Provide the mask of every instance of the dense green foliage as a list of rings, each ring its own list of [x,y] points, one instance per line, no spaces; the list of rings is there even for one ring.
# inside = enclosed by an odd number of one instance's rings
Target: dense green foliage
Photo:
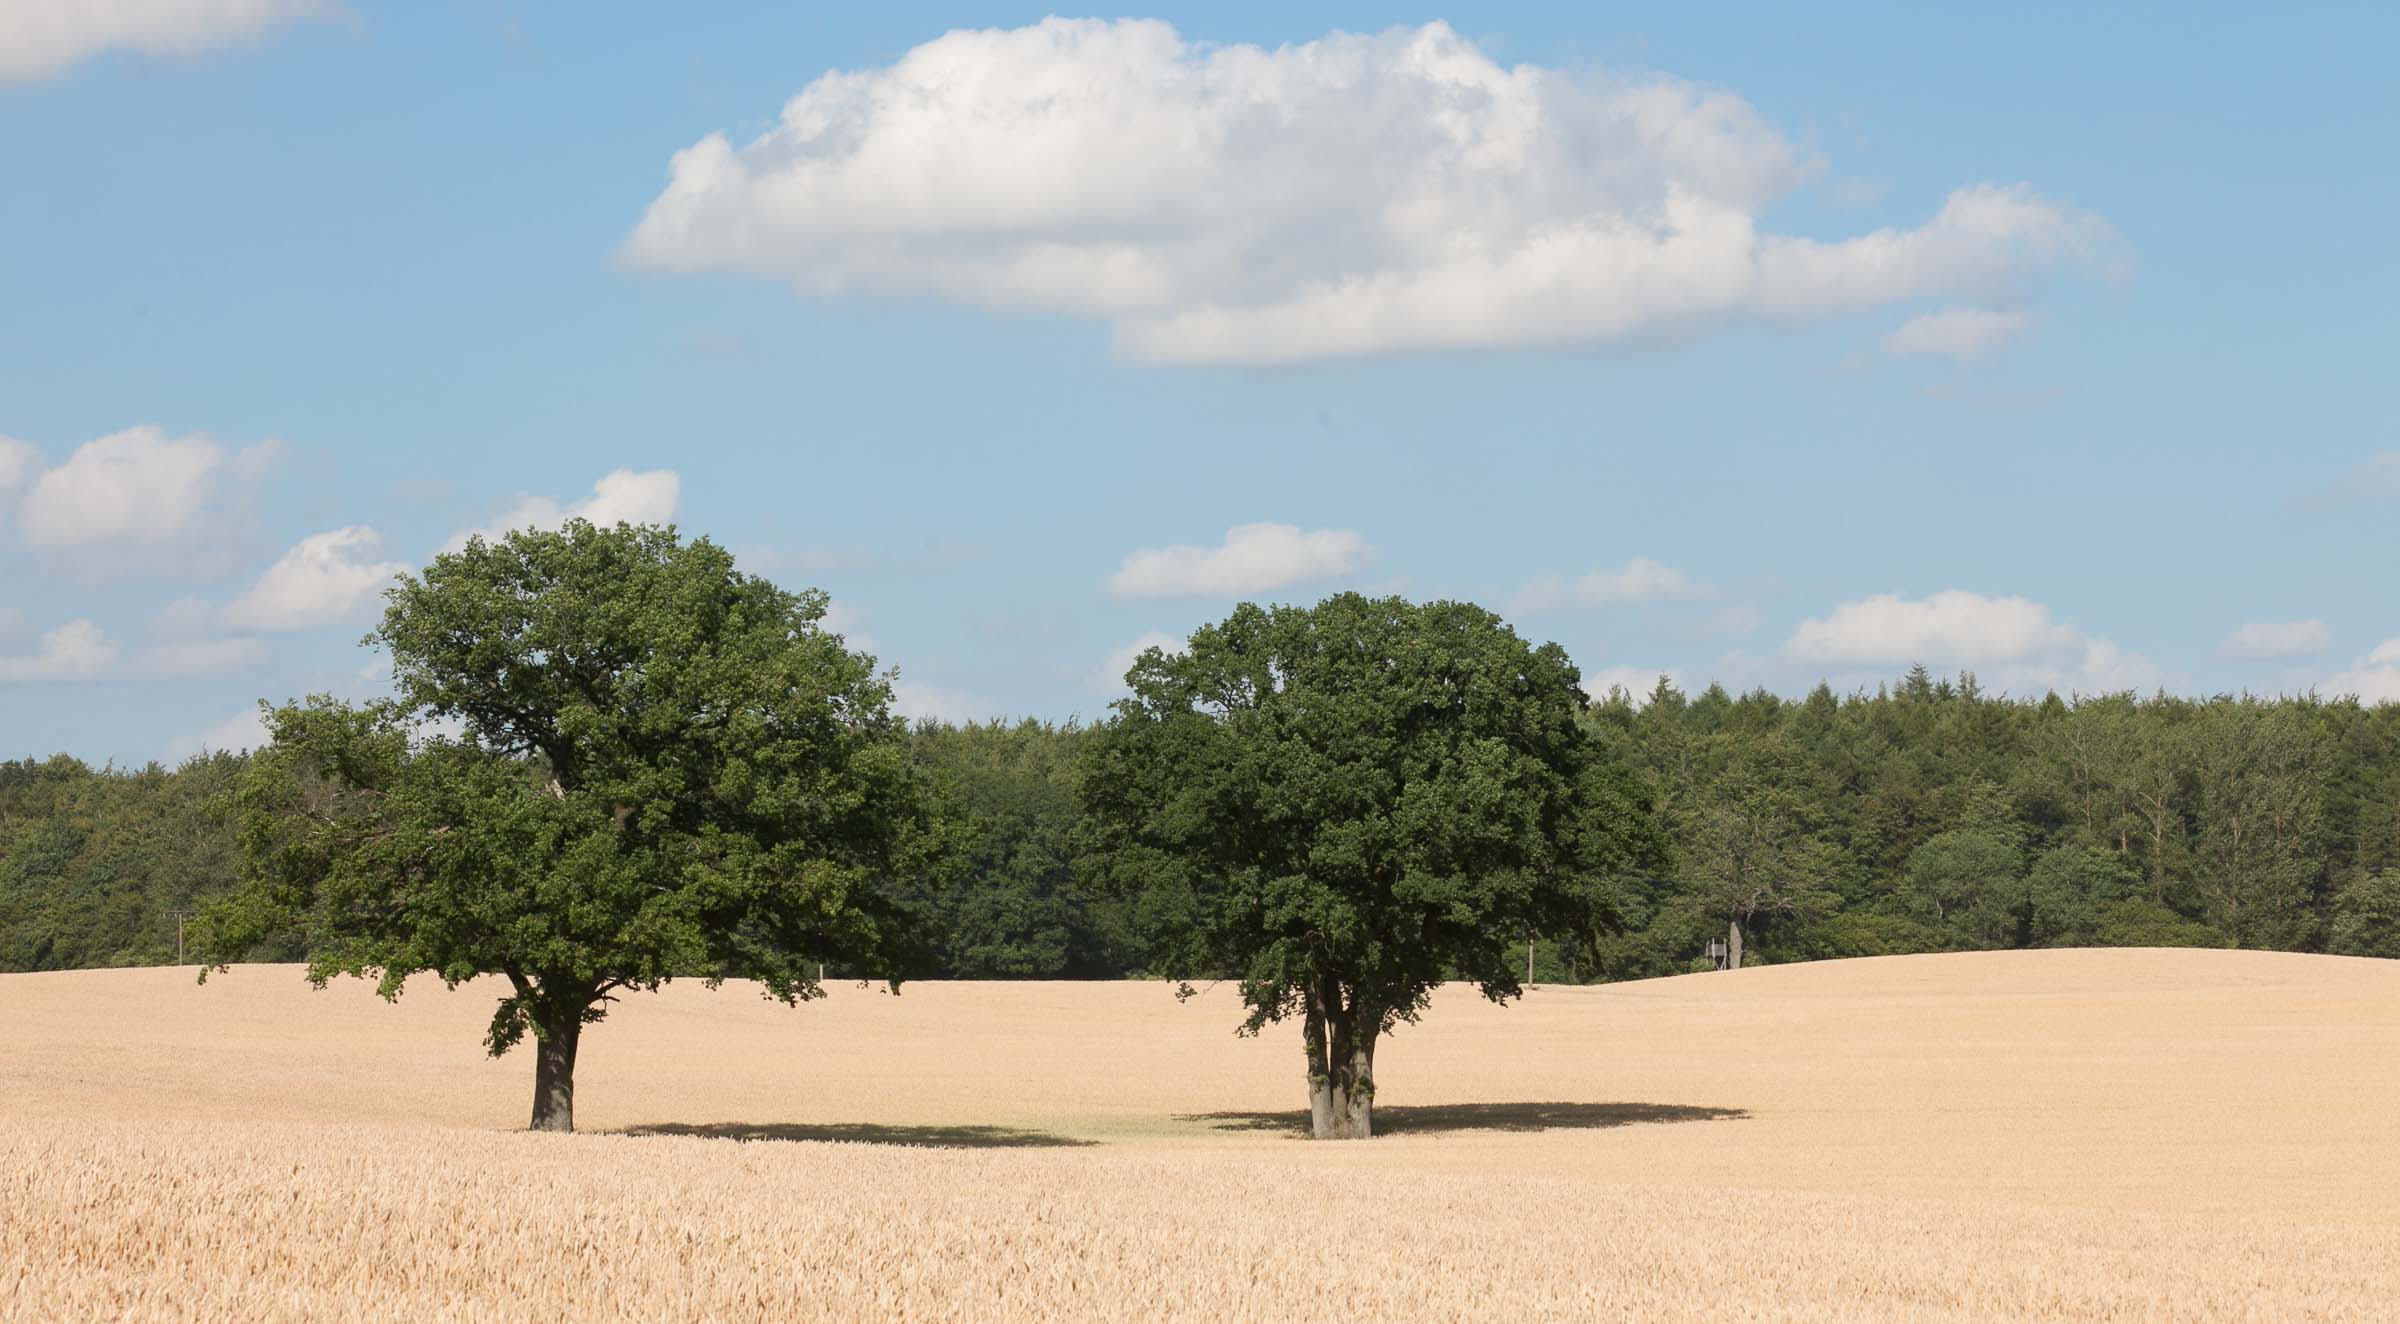
[[[1128,675],[1134,694],[1095,735],[1082,790],[1094,860],[1156,920],[1157,957],[1176,974],[1224,973],[1238,979],[1251,1031],[1296,1016],[1307,1044],[1315,1132],[1320,1138],[1370,1135],[1375,1042],[1397,1022],[1413,1021],[1442,980],[1468,979],[1497,1001],[1521,991],[1517,944],[1531,933],[1594,933],[1615,925],[1617,879],[1666,866],[1647,788],[1605,757],[1583,722],[1579,677],[1558,646],[1531,647],[1480,607],[1339,595],[1310,608],[1247,606],[1194,633],[1183,652],[1146,651]]]
[[[570,1129],[576,1043],[620,991],[650,991],[679,976],[752,978],[786,1004],[816,995],[817,960],[872,965],[895,979],[921,965],[914,913],[897,902],[895,880],[940,873],[940,836],[873,662],[821,628],[823,595],[788,593],[738,572],[722,549],[657,528],[600,529],[576,520],[559,532],[525,531],[438,557],[420,576],[401,576],[376,637],[393,659],[394,699],[361,707],[323,698],[271,712],[272,743],[244,768],[232,799],[246,882],[202,915],[205,960],[239,959],[262,940],[298,933],[315,983],[339,974],[375,978],[387,998],[420,971],[454,985],[482,974],[507,978],[486,1042],[496,1056],[530,1033],[536,1041],[535,1128]]]
[[[2241,944],[2400,957],[2400,704],[2166,697],[2012,700],[1917,674],[1875,693],[1790,699],[1719,691],[1596,699],[1584,720],[1656,789],[1677,854],[1675,867],[1625,889],[1628,930],[1593,947],[1545,941],[1536,974],[1547,982],[1688,971],[1727,926],[1745,825],[1791,859],[1748,926],[1749,959],[1778,961],[1992,946]],[[67,758],[0,764],[0,970],[157,963],[174,959],[176,914],[233,882],[237,857],[229,825],[210,809],[246,761],[220,753],[172,769],[94,770]],[[1074,870],[1075,780],[1092,733],[1075,727],[921,724],[908,736],[910,754],[979,830],[965,873],[915,890],[939,936],[930,975],[1053,978],[1175,972],[1150,954],[1145,917]],[[2256,760],[2242,753],[2263,741],[2284,751]]]

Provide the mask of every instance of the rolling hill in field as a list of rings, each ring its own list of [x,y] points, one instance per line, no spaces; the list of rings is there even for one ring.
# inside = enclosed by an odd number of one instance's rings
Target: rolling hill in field
[[[575,1137],[524,1135],[530,1058],[486,1059],[478,1042],[497,990],[419,982],[391,1006],[354,981],[312,992],[293,967],[246,967],[196,987],[188,968],[0,976],[0,1318],[579,1318],[805,1315],[821,1318],[2375,1319],[2400,1293],[2400,962],[2229,951],[2074,950],[1884,958],[1592,987],[1545,987],[1504,1008],[1452,987],[1380,1052],[1380,1139],[1339,1145],[1292,1139],[1303,1089],[1296,1031],[1242,1040],[1230,987],[1180,1003],[1162,983],[916,984],[896,996],[848,985],[794,1011],[736,985],[627,998],[583,1040]]]

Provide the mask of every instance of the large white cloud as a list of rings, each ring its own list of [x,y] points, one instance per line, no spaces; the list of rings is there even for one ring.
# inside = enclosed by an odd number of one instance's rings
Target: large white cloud
[[[1531,581],[1515,598],[1514,609],[1521,612],[1537,612],[1565,606],[1603,607],[1698,601],[1714,595],[1715,590],[1675,568],[1646,557],[1635,557],[1621,567],[1597,568],[1577,577],[1544,576]]]
[[[2045,688],[2089,693],[2156,687],[2166,679],[2164,672],[2149,660],[2056,620],[2048,607],[2019,596],[1993,597],[1953,588],[1918,599],[1887,593],[1840,604],[1825,617],[1803,620],[1781,651],[1785,660],[1843,673],[1921,664],[1972,669],[1984,680],[2014,692]]]
[[[549,497],[525,496],[486,528],[457,532],[442,549],[450,552],[465,546],[470,537],[496,538],[508,532],[523,529],[555,530],[571,519],[581,518],[604,528],[621,523],[664,523],[672,521],[680,504],[680,477],[674,470],[637,471],[619,468],[598,479],[591,497],[565,506]]]
[[[1219,546],[1178,545],[1141,549],[1128,554],[1106,584],[1111,593],[1122,598],[1224,598],[1239,597],[1356,573],[1371,563],[1375,552],[1362,536],[1352,531],[1325,529],[1306,532],[1291,524],[1260,522],[1230,528]]]
[[[370,560],[380,544],[380,535],[371,527],[351,526],[303,538],[220,613],[224,625],[239,630],[278,631],[310,629],[351,619],[398,575],[410,569],[404,563]]]
[[[2385,641],[2351,667],[2331,677],[2319,688],[2319,692],[2333,696],[2354,695],[2367,704],[2400,703],[2400,637]]]
[[[2025,311],[1961,306],[1912,316],[1883,340],[1885,350],[1896,356],[1933,356],[1963,363],[1984,357],[2028,333],[2036,319]]]
[[[331,12],[337,7],[327,0],[0,0],[0,82],[31,80],[53,75],[88,57],[110,50],[127,49],[154,55],[189,55],[249,38],[292,20]]]
[[[282,453],[277,443],[265,442],[233,450],[199,434],[171,437],[155,425],[141,425],[86,442],[62,463],[26,480],[20,470],[16,484],[25,490],[18,510],[21,535],[28,545],[56,552],[108,546],[127,548],[170,546],[226,536],[241,512],[249,490]],[[21,470],[39,463],[21,455],[12,463]]]
[[[776,126],[743,147],[714,134],[673,156],[669,182],[622,246],[627,262],[666,272],[737,271],[789,282],[806,297],[848,294],[952,300],[997,310],[1106,318],[1121,352],[1152,361],[1277,363],[1420,351],[1674,339],[1740,321],[1808,321],[1914,299],[1999,296],[2041,268],[2103,260],[2114,241],[2104,222],[2018,185],[1959,187],[1921,224],[1826,241],[1762,230],[1763,213],[1817,172],[1819,163],[1735,95],[1662,76],[1606,76],[1497,62],[1442,23],[1275,48],[1187,42],[1166,22],[1051,19],[1029,28],[948,32],[883,68],[826,73],[789,100]]]
[[[2307,656],[2323,651],[2330,642],[2330,631],[2323,621],[2314,619],[2285,622],[2255,622],[2242,624],[2223,643],[2220,650],[2229,657],[2247,660],[2262,660]]]

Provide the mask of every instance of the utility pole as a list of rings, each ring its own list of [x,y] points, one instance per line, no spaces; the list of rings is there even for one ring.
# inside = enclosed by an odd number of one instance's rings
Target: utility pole
[[[176,963],[179,966],[185,963],[185,926],[188,912],[180,911],[175,912],[177,931],[177,940]]]
[[[1525,984],[1530,987],[1534,981],[1534,969],[1536,944],[1539,938],[1529,935]]]

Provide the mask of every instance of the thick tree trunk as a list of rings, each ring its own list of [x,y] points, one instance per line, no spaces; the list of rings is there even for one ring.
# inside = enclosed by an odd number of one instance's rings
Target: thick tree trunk
[[[1312,1138],[1330,1138],[1334,1122],[1332,1078],[1325,1014],[1317,996],[1312,993],[1304,999],[1304,1050],[1307,1058]]]
[[[1373,1063],[1375,1041],[1380,1029],[1380,1014],[1372,1009],[1343,1004],[1338,987],[1329,985],[1306,998],[1304,1037],[1310,1071],[1311,1133],[1315,1139],[1363,1139],[1372,1137]]]
[[[1727,948],[1727,970],[1739,970],[1742,964],[1743,954],[1742,950],[1743,940],[1742,928],[1739,919],[1729,920],[1729,932]]]
[[[582,1025],[580,1014],[565,1017],[563,1025],[536,1024],[536,1070],[530,1129],[538,1131],[572,1132],[573,1124],[574,1070]]]

